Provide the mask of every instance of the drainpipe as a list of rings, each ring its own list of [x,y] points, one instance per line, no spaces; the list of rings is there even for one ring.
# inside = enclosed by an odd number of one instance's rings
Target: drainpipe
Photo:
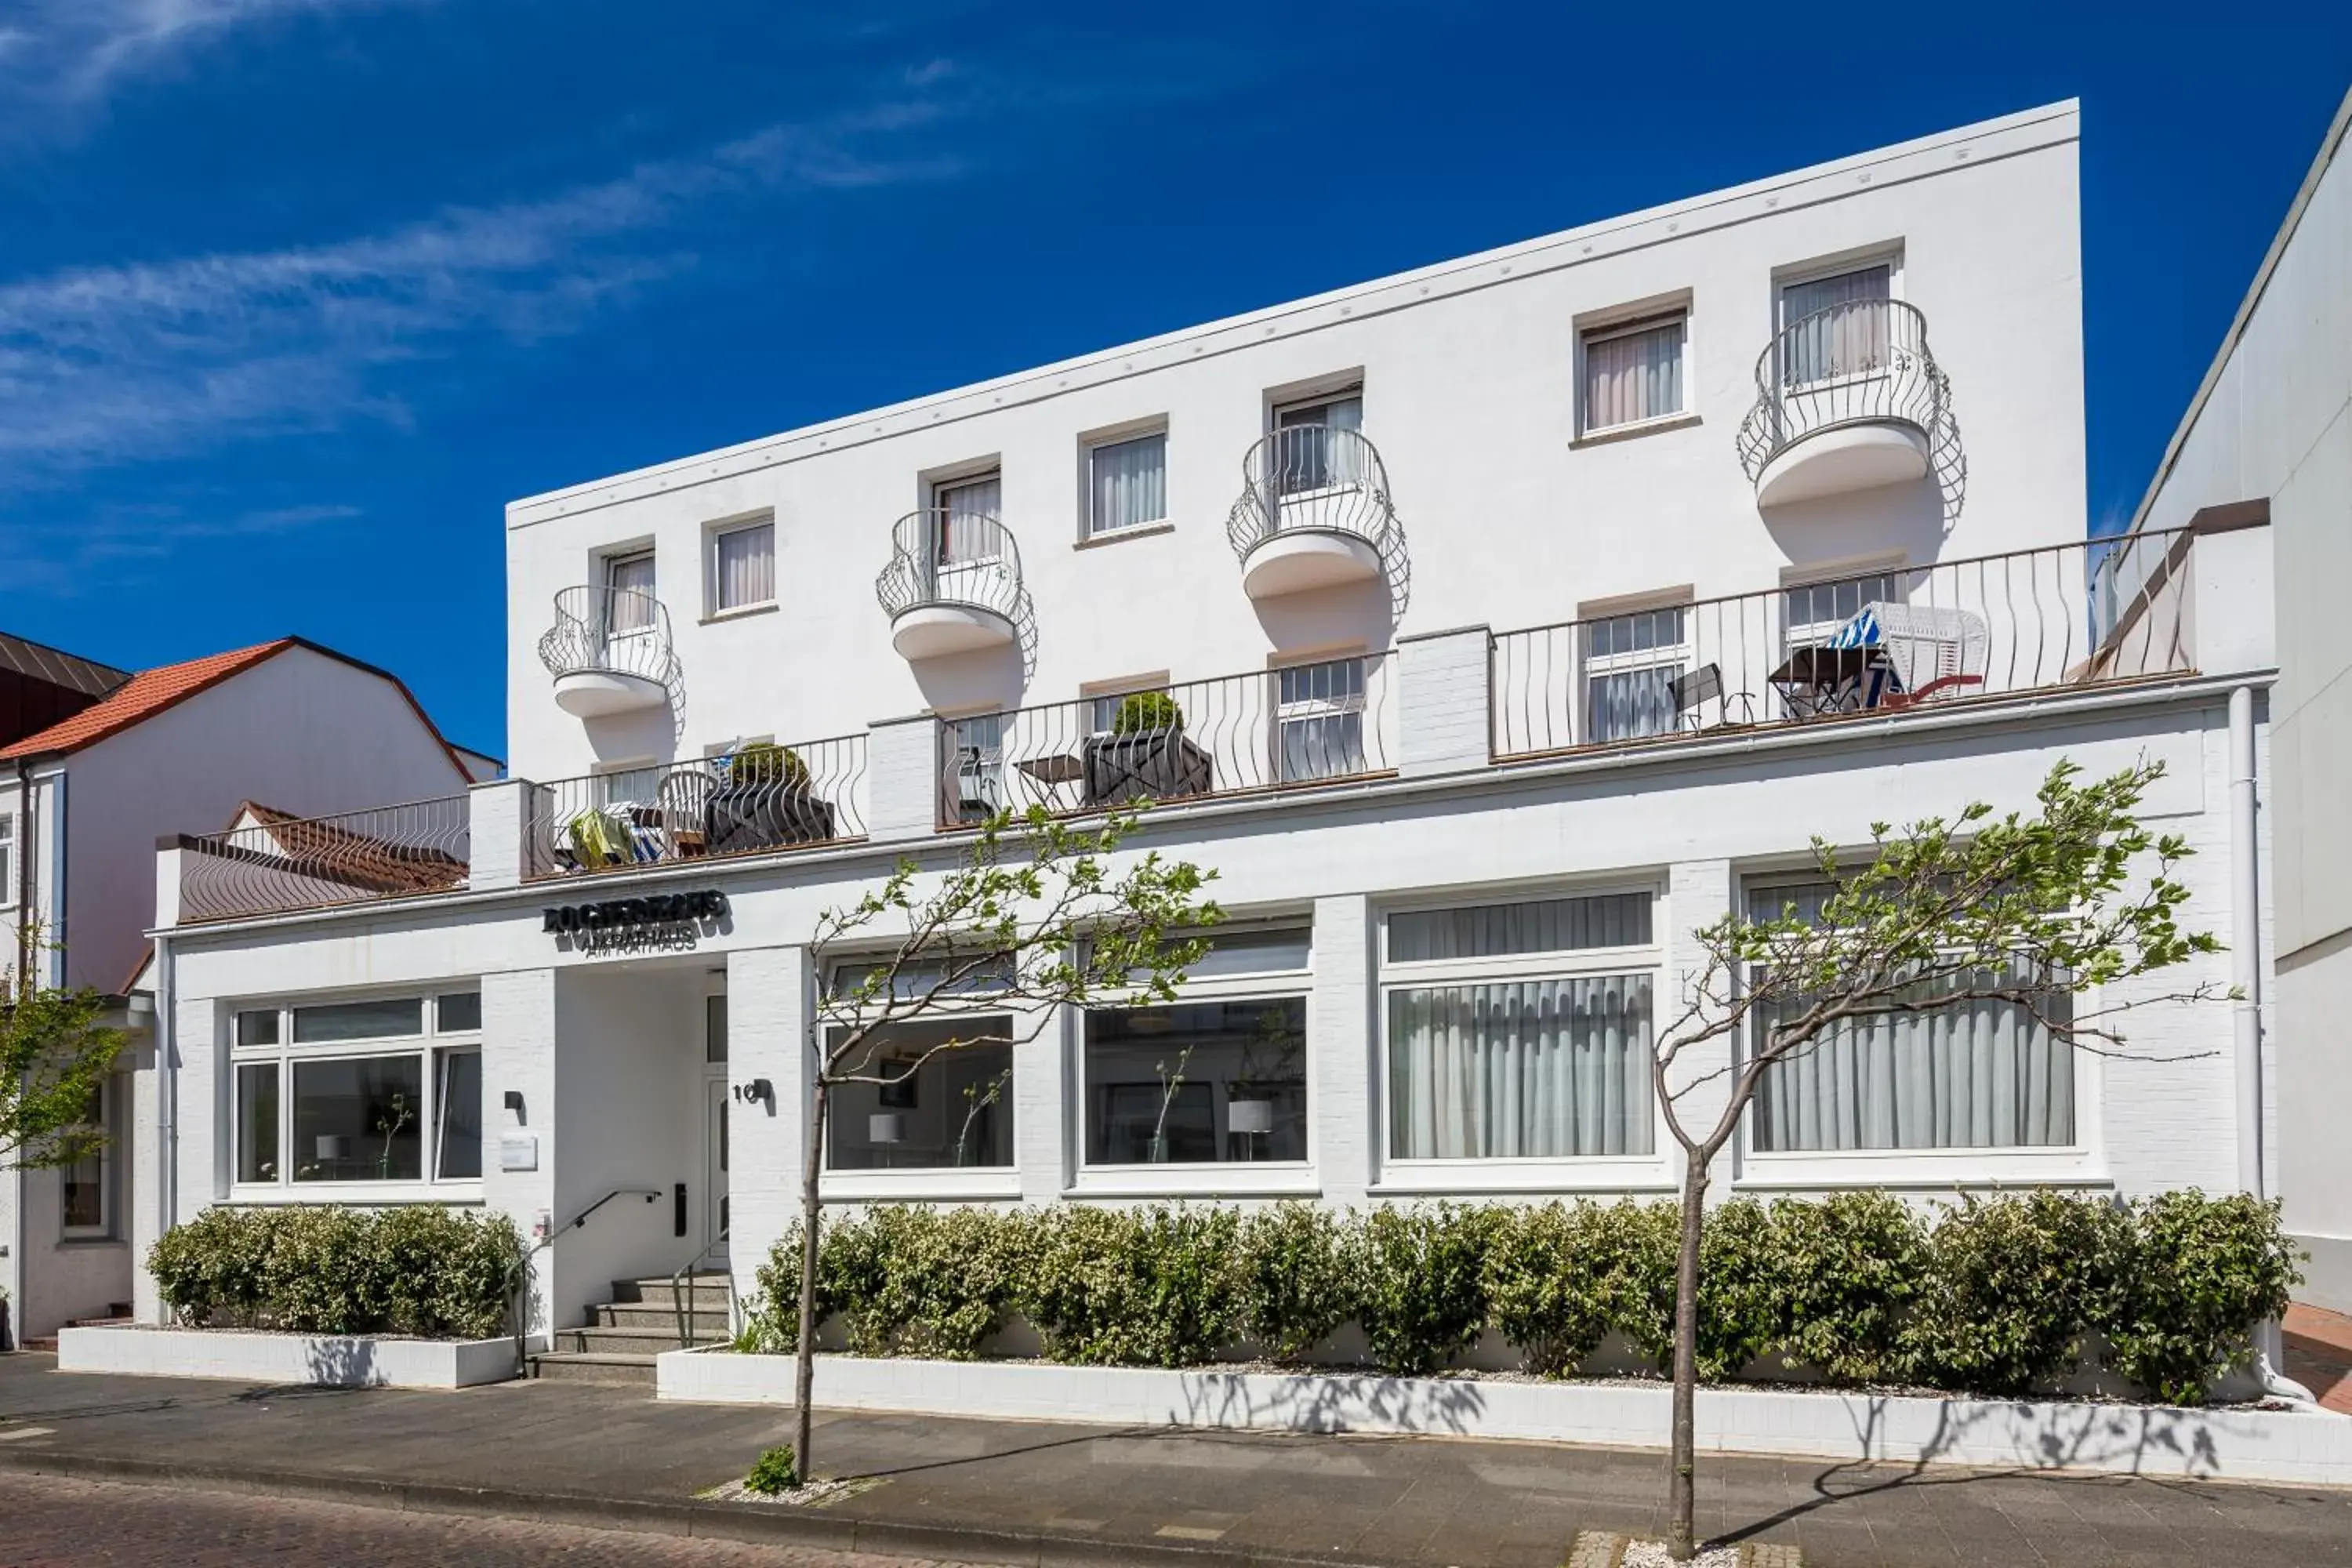
[[[155,1066],[157,1238],[174,1224],[177,1179],[177,1087],[175,1052],[173,957],[171,934],[159,931],[155,938],[155,995],[152,1031]],[[134,1259],[134,1267],[144,1267],[144,1259]]]
[[[2253,688],[2242,684],[2231,690],[2228,711],[2230,756],[2230,843],[2232,883],[2231,942],[2235,995],[2232,1008],[2238,1182],[2241,1190],[2259,1199],[2266,1196],[2263,1147],[2260,883],[2258,873],[2257,792]],[[2278,1322],[2266,1321],[2253,1330],[2254,1372],[2266,1395],[2316,1406],[2312,1391],[2277,1371],[2283,1347]]]

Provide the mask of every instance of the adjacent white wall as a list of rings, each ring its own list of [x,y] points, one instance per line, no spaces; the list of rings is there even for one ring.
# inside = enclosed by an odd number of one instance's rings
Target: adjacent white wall
[[[2352,581],[2352,159],[2343,150],[2352,120],[2349,96],[2134,522],[2147,530],[2181,527],[2204,508],[2268,500],[2274,569],[2278,679],[2268,693],[2275,773],[2266,774],[2265,826],[2276,849],[2265,863],[2276,931],[2269,947],[2277,975],[2264,1011],[2276,1067],[2268,1092],[2278,1115],[2274,1178],[2289,1228],[2312,1254],[2305,1299],[2352,1311],[2352,1147],[2344,1137],[2342,1109],[2352,1100],[2352,1056],[2345,1048],[2345,1019],[2352,1014],[2352,826],[2342,807],[2352,770],[2352,624],[2343,613],[2344,586]]]
[[[1083,684],[1170,670],[1178,680],[1261,668],[1274,654],[1387,647],[1396,633],[1485,623],[1502,628],[1570,619],[1580,601],[1692,584],[1700,595],[1773,588],[1783,572],[1894,552],[1913,563],[2078,541],[2084,534],[2076,113],[2065,103],[748,445],[515,502],[508,510],[509,753],[516,776],[546,779],[586,773],[598,761],[690,755],[742,734],[820,739],[911,711],[1073,700]],[[1734,445],[1774,322],[1775,272],[1832,258],[1892,252],[1901,254],[1900,294],[1926,313],[1935,356],[1949,374],[1969,468],[1965,508],[1946,533],[1942,500],[1927,483],[1760,513]],[[1244,596],[1224,523],[1273,395],[1361,380],[1366,433],[1382,455],[1408,542],[1410,597],[1341,589],[1262,609]],[[872,591],[894,519],[924,502],[925,476],[991,460],[1003,467],[1004,519],[1018,541],[1037,618],[1034,674],[1018,658],[901,661]],[[557,590],[593,579],[600,551],[652,542],[684,674],[678,710],[583,721],[556,710],[536,648]],[[1690,405],[1696,420],[1636,438],[1576,442],[1577,323],[1592,312],[1688,296]],[[1169,432],[1169,528],[1080,549],[1084,435],[1158,420]],[[772,511],[782,609],[705,624],[704,537],[710,523]]]

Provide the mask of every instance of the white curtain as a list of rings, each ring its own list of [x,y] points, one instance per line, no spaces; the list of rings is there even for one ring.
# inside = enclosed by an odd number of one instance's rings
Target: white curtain
[[[728,609],[770,602],[774,596],[773,525],[764,524],[720,533],[717,540],[718,608]]]
[[[1797,328],[1783,340],[1783,382],[1793,386],[1878,370],[1886,364],[1889,314],[1884,304],[1891,298],[1891,268],[1884,265],[1783,287],[1781,293],[1781,321],[1784,329]]]
[[[1277,416],[1277,489],[1285,495],[1361,482],[1367,467],[1359,436],[1362,426],[1362,404],[1360,396],[1280,410]]]
[[[1652,898],[1648,893],[1628,893],[1392,913],[1389,918],[1388,961],[1393,963],[1648,944],[1652,940]]]
[[[656,559],[652,553],[610,558],[605,564],[608,589],[607,626],[613,632],[635,631],[651,626],[653,619],[652,601],[656,591]]]
[[[995,475],[979,480],[939,488],[935,498],[940,515],[937,546],[939,562],[943,564],[971,563],[997,555],[996,525],[1001,510],[1001,479]]]
[[[1654,1147],[1649,1070],[1652,1022],[1650,976],[1631,974],[1405,989],[1391,993],[1389,1030],[1391,1156],[1400,1159],[1458,1159],[1647,1154]]]
[[[1680,319],[1644,330],[1588,340],[1585,349],[1585,429],[1593,430],[1681,413],[1683,406],[1683,376],[1684,322]]]
[[[1166,435],[1156,433],[1143,437],[1095,447],[1089,454],[1091,496],[1089,532],[1098,533],[1160,521],[1166,517]]]

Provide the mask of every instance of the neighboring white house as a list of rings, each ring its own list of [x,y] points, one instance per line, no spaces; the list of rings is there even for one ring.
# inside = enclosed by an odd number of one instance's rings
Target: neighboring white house
[[[1032,804],[1075,816],[1150,794],[1148,847],[1213,867],[1232,921],[1175,1006],[1065,1016],[1019,1053],[938,1058],[905,1091],[844,1093],[824,1166],[828,1199],[1390,1201],[1433,1195],[1667,1193],[1679,1174],[1646,1088],[1645,1047],[1707,921],[1802,889],[1811,836],[1861,847],[1876,820],[2027,805],[2053,763],[2168,764],[2147,810],[2196,844],[2190,918],[2230,933],[2250,920],[2231,879],[2261,846],[2232,838],[2229,773],[2233,684],[2268,679],[2266,531],[2186,536],[2178,574],[2094,629],[2084,500],[2076,110],[2064,103],[514,504],[508,510],[509,779],[446,803],[471,826],[464,885],[368,895],[321,884],[315,856],[235,837],[186,840],[158,866],[167,1043],[149,1139],[169,1152],[132,1217],[142,1235],[218,1203],[436,1201],[503,1210],[536,1238],[541,1326],[576,1324],[611,1283],[728,1256],[740,1289],[790,1219],[803,1152],[812,1001],[846,954],[813,952],[815,925],[908,857],[945,867],[982,812]],[[2236,1179],[2230,1013],[2173,1005],[2141,1019],[2147,1062],[2071,1053],[2016,1014],[1890,1024],[1776,1079],[1719,1192],[1879,1185],[1924,1195],[2016,1182],[2135,1193]],[[436,845],[378,825],[365,853],[415,868]]]
[[[0,971],[43,986],[89,987],[121,1002],[114,1021],[132,1031],[131,1059],[103,1091],[96,1115],[115,1135],[109,1151],[66,1169],[0,1172],[0,1285],[9,1296],[17,1335],[45,1337],[64,1321],[100,1315],[132,1299],[128,1165],[135,1159],[132,1066],[148,1064],[149,929],[155,921],[154,854],[159,837],[221,827],[265,798],[264,816],[308,817],[446,795],[496,772],[495,761],[451,747],[395,677],[292,637],[132,674],[10,637],[0,649],[0,717],[14,718],[0,754]],[[449,847],[462,864],[462,837]]]
[[[2343,1113],[2352,1098],[2352,824],[2344,805],[2352,789],[2352,621],[2337,600],[2352,579],[2352,95],[2347,96],[2133,521],[2137,538],[2116,554],[2110,579],[2126,600],[2171,570],[2172,531],[2195,517],[2266,524],[2276,543],[2276,679],[2266,700],[2275,780],[2269,802],[2275,875],[2262,895],[2274,916],[2274,981],[2253,994],[2276,1065],[2266,1190],[2282,1198],[2287,1227],[2310,1255],[2304,1300],[2352,1313],[2352,1145],[2345,1139]]]

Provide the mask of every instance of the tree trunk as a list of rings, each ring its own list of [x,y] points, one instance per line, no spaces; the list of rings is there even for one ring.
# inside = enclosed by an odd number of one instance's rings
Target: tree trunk
[[[795,1468],[803,1482],[812,1479],[812,1403],[816,1327],[815,1299],[821,1241],[820,1181],[824,1136],[828,1098],[827,1089],[821,1074],[813,1092],[803,1174],[802,1215],[803,1229],[798,1313],[795,1383]]]
[[[1676,1275],[1673,1369],[1673,1390],[1668,1542],[1669,1557],[1680,1563],[1695,1556],[1695,1415],[1700,1250],[1705,1197],[1713,1150],[1693,1151],[1684,1178]]]

